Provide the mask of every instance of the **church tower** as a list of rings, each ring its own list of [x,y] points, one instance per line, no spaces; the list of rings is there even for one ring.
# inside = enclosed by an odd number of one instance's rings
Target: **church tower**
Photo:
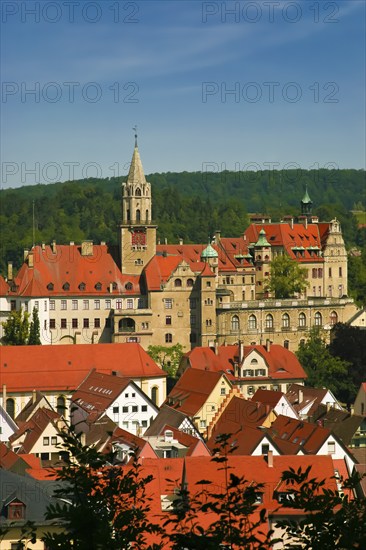
[[[152,224],[152,210],[151,185],[146,181],[140,156],[137,143],[137,136],[135,133],[135,146],[129,171],[127,181],[122,183],[122,221],[120,229],[121,271],[126,274],[140,274],[143,269],[156,252],[156,230],[157,226]]]

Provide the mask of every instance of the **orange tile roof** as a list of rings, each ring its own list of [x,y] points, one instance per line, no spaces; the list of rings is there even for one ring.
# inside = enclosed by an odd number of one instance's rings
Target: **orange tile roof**
[[[34,389],[42,391],[74,391],[93,367],[99,372],[111,374],[114,370],[122,376],[133,378],[148,378],[165,377],[166,373],[161,369],[155,363],[139,344],[133,343],[114,344],[94,344],[51,346],[0,346],[0,376],[2,384],[6,384],[7,392],[28,392]]]
[[[42,435],[44,431],[50,423],[55,426],[56,421],[61,418],[59,414],[46,408],[39,408],[28,421],[21,425],[18,431],[13,434],[8,440],[13,444],[23,435],[26,435],[23,441],[20,445],[22,453],[27,454],[31,452],[35,444]]]
[[[282,346],[278,345],[272,344],[268,352],[265,346],[260,345],[244,346],[244,357],[248,357],[249,353],[255,350],[263,357],[268,367],[269,378],[284,379],[306,379],[307,377],[295,354]],[[235,379],[234,374],[234,362],[238,361],[239,353],[237,344],[227,346],[219,346],[217,356],[213,349],[208,347],[196,347],[185,355],[193,369],[207,370],[215,372],[224,372],[231,380]],[[252,378],[246,376],[245,380],[252,380]],[[265,376],[260,379],[265,379]]]
[[[5,281],[4,277],[0,275],[0,295],[3,296],[7,295],[9,290],[9,286],[7,282]]]
[[[36,245],[32,250],[34,262],[34,267],[29,267],[28,262],[24,262],[14,280],[18,290],[9,294],[27,296],[80,296],[116,294],[140,294],[139,277],[131,275],[123,275],[114,260],[107,245],[93,245],[93,255],[82,257],[80,245],[57,245],[57,250],[54,255],[50,246],[41,247]],[[69,286],[69,291],[62,288],[67,282]],[[80,289],[81,283],[85,283],[85,290]],[[130,290],[125,287],[130,282],[132,286]],[[115,288],[110,291],[110,286],[115,282]],[[96,285],[101,284],[101,289],[97,290]],[[53,289],[50,288],[49,284],[53,285]]]
[[[197,369],[187,369],[182,375],[170,393],[166,401],[169,406],[182,412],[190,416],[194,416],[203,406],[223,375],[223,373],[206,371],[204,372]]]
[[[317,247],[321,250],[323,237],[329,229],[329,224],[308,224],[307,229],[302,223],[294,223],[293,228],[287,223],[265,223],[263,224],[251,224],[244,233],[250,243],[255,244],[259,237],[259,232],[264,228],[267,240],[273,247],[283,247],[287,252],[291,258],[301,262],[306,262],[323,263],[323,257],[312,256],[309,250],[310,247]],[[296,256],[293,250],[294,247],[304,247],[304,256],[300,258]]]
[[[77,405],[89,413],[99,414],[103,413],[129,384],[132,384],[136,387],[130,379],[110,374],[97,372],[95,369],[92,369],[85,379],[79,385],[71,400]]]

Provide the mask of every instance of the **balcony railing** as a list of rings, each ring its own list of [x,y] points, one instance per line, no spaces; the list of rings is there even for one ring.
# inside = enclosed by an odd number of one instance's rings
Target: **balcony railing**
[[[349,298],[337,298],[314,297],[307,299],[271,299],[248,301],[236,301],[225,303],[217,302],[217,309],[234,309],[238,310],[243,309],[273,309],[277,308],[308,307],[334,306],[345,305],[349,303],[353,303],[353,299]]]

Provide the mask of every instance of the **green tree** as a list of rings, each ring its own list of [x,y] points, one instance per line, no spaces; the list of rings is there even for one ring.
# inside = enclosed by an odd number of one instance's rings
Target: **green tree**
[[[352,383],[350,382],[348,374],[350,363],[332,355],[326,342],[325,334],[324,330],[319,327],[312,327],[309,337],[305,343],[301,343],[296,354],[308,377],[306,384],[313,387],[325,387],[331,390],[338,399],[347,402],[352,391]]]
[[[275,298],[282,298],[284,299],[293,297],[297,293],[303,292],[309,284],[306,278],[307,271],[296,262],[286,255],[279,255],[273,259],[270,265],[271,266],[270,275],[265,288],[268,291],[274,293]]]
[[[338,490],[324,489],[324,480],[317,480],[309,477],[310,467],[302,473],[300,468],[297,472],[291,468],[283,474],[283,478],[292,497],[290,506],[293,514],[297,510],[305,511],[306,517],[298,521],[290,520],[279,521],[277,526],[284,530],[283,538],[291,541],[283,547],[287,549],[302,550],[346,550],[366,548],[366,498],[353,498],[349,496],[360,481],[360,477],[355,475],[346,480],[340,479],[344,493]]]
[[[170,377],[175,378],[177,373],[178,368],[183,354],[183,349],[182,345],[178,343],[173,346],[169,347],[165,346],[157,346],[150,345],[147,351],[151,358],[166,372],[167,372]]]
[[[63,532],[47,532],[42,539],[49,550],[157,550],[162,547],[154,544],[150,546],[146,541],[146,534],[160,533],[160,527],[147,519],[150,508],[150,501],[146,493],[146,487],[152,479],[151,475],[144,477],[140,473],[141,467],[135,458],[130,468],[113,465],[114,459],[113,453],[105,455],[99,452],[93,447],[84,446],[72,430],[62,435],[64,466],[55,470],[59,483],[54,493],[55,503],[49,506],[45,518],[57,525],[63,524]]]
[[[28,345],[41,345],[40,334],[40,323],[39,319],[38,310],[37,308],[33,308],[32,316],[32,320],[31,320],[29,332]]]
[[[8,319],[2,324],[4,333],[3,339],[3,344],[8,345],[13,345],[17,346],[22,345],[27,345],[29,336],[29,314],[21,309],[19,310],[11,311]]]

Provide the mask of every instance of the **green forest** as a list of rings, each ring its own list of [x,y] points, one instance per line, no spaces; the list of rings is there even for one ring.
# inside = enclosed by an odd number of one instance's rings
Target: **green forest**
[[[173,243],[182,237],[186,243],[193,242],[205,243],[218,228],[223,236],[239,236],[249,224],[248,213],[268,213],[274,222],[287,214],[299,214],[300,202],[306,186],[313,202],[313,210],[323,222],[337,217],[340,221],[348,250],[355,247],[362,250],[362,256],[350,257],[350,271],[349,276],[352,293],[359,303],[366,301],[366,229],[359,227],[364,217],[366,198],[365,170],[330,170],[322,169],[251,172],[192,172],[151,174],[146,178],[152,184],[153,202],[153,217],[158,226],[158,238]],[[6,263],[12,260],[16,268],[21,265],[23,250],[33,244],[33,205],[34,201],[35,243],[50,242],[54,239],[60,243],[90,239],[97,243],[104,240],[111,244],[117,244],[117,228],[121,218],[121,184],[126,177],[95,179],[91,178],[45,185],[39,184],[0,191],[0,216],[1,238],[0,272],[5,275]]]

